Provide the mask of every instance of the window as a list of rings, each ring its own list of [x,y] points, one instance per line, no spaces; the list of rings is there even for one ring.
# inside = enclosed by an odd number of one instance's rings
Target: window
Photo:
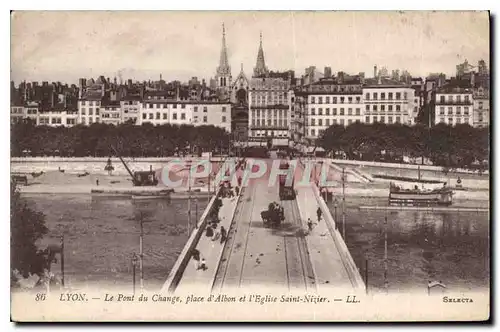
[[[330,103],[330,98],[331,97],[327,96],[325,98],[325,103],[328,104]]]
[[[93,115],[93,110],[91,107],[89,110],[89,115]]]
[[[153,113],[149,113],[149,118],[151,121],[154,117],[154,114]]]
[[[269,117],[267,120],[267,125],[270,126],[271,126],[271,120]]]
[[[401,94],[402,93],[398,92],[396,94],[396,100],[400,100],[401,98]]]
[[[393,99],[393,94],[394,93],[390,92],[388,94],[388,99],[391,100]]]
[[[483,103],[481,100],[478,105],[479,110],[480,109],[483,109]]]
[[[311,129],[310,131],[310,135],[313,136],[315,136],[315,129]]]
[[[167,113],[163,113],[163,120],[167,120],[168,116],[168,114]]]
[[[392,116],[388,116],[388,123],[391,124],[393,123],[393,117]]]
[[[359,116],[360,114],[360,108],[356,108],[356,115]]]
[[[156,114],[156,118],[158,121],[161,117],[160,112],[157,112]]]
[[[310,123],[311,126],[315,126],[315,118],[311,118]]]
[[[372,121],[373,123],[377,122],[377,116],[373,116]]]
[[[194,112],[198,112],[198,106],[194,106],[194,110],[193,108]]]
[[[349,119],[348,121],[348,125],[351,125],[352,123],[352,119]]]
[[[380,118],[380,122],[383,123],[385,123],[385,116],[381,116]]]
[[[370,122],[370,117],[368,116],[365,117],[365,122],[368,123]]]
[[[340,97],[340,103],[343,104],[345,99],[345,97]]]
[[[332,123],[333,125],[337,125],[337,119],[332,119]]]
[[[185,106],[185,104],[181,104],[181,109],[185,109],[186,104]]]
[[[400,123],[401,121],[401,120],[400,116],[396,116],[396,123]]]
[[[451,102],[453,101],[453,95],[449,95],[448,97],[448,101]]]
[[[86,105],[86,101],[84,101],[86,100],[82,101],[82,105]]]
[[[147,118],[147,114],[145,113],[144,114],[143,112],[142,117],[144,120]]]
[[[177,120],[177,113],[173,113],[172,115],[172,119],[175,120]]]
[[[340,108],[340,115],[344,115],[344,108]]]
[[[352,97],[348,97],[348,102],[351,103],[352,103]]]
[[[328,108],[326,108],[325,113],[325,115],[329,116],[330,114],[330,109]]]
[[[358,96],[357,98],[356,96],[356,103],[360,103],[361,99],[362,98]]]
[[[222,112],[226,112],[226,108],[224,105],[222,108]]]
[[[323,115],[322,108],[319,108],[318,111],[318,115]]]
[[[381,93],[380,95],[380,99],[383,100],[385,100],[385,93]]]
[[[84,115],[86,115],[86,109],[84,108],[81,109],[81,114]]]
[[[333,99],[332,103],[335,104],[337,103],[337,97],[333,97],[332,99]]]
[[[373,105],[373,111],[377,111],[377,105]]]
[[[313,96],[311,96],[311,103],[314,104],[315,102],[315,97]]]
[[[448,107],[448,115],[452,115],[453,113],[453,108],[452,107]]]
[[[181,113],[181,120],[186,120],[186,114],[185,113]]]
[[[365,99],[368,100],[370,100],[370,94],[368,93],[365,94]]]
[[[177,108],[177,104],[173,104],[172,106],[175,110]]]
[[[315,115],[315,110],[313,107],[311,110],[311,114],[310,112],[311,115]]]
[[[366,105],[365,108],[366,111],[369,111],[370,109],[370,105]]]
[[[440,113],[438,114],[443,115],[445,114],[445,108],[444,107],[440,107]]]
[[[444,123],[445,122],[445,118],[443,117],[440,118],[440,123]]]
[[[325,121],[325,125],[328,126],[330,126],[330,119],[326,119]]]
[[[404,94],[404,100],[407,100],[408,98],[407,99],[408,95],[407,97],[407,92],[404,92],[403,96]]]
[[[203,112],[205,112],[206,114],[207,110],[207,106],[204,106],[203,108]]]
[[[469,124],[469,118],[465,118],[464,121],[465,124]]]
[[[457,97],[456,95],[456,100],[459,104],[461,101],[461,96],[459,95]]]
[[[385,105],[381,105],[381,111],[385,111]]]
[[[222,116],[221,122],[222,121],[224,124],[226,121],[226,116]]]
[[[393,111],[393,105],[388,105],[388,111]]]
[[[351,116],[352,114],[352,108],[348,108],[348,115]]]
[[[318,126],[322,126],[323,125],[322,120],[323,119],[318,119]]]
[[[464,107],[464,115],[469,115],[469,107]]]
[[[469,95],[466,95],[465,98],[465,102],[468,103],[469,103]]]
[[[401,111],[401,105],[396,105],[396,111]]]
[[[461,122],[461,118],[457,118],[456,121],[457,124],[460,124]]]
[[[440,99],[440,103],[444,103],[445,101],[445,96],[442,96],[441,94]]]
[[[448,119],[448,124],[453,124],[453,119],[454,118],[450,117]]]
[[[340,119],[340,125],[344,125],[345,123],[344,119]]]
[[[456,115],[461,115],[461,108],[459,105],[456,110]]]
[[[375,93],[373,93],[373,99],[376,100],[378,99],[378,95],[375,91]]]
[[[322,99],[323,101],[322,97],[318,97],[318,104],[322,104]]]
[[[333,108],[332,111],[332,115],[336,116],[337,114],[337,108]]]
[[[207,123],[207,116],[204,116],[203,118],[203,122],[206,123]]]

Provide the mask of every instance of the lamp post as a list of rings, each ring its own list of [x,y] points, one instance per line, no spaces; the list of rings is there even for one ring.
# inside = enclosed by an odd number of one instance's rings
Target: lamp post
[[[195,227],[197,230],[198,226],[198,200],[196,192],[195,195],[195,199],[194,197],[195,203]]]
[[[63,288],[65,284],[65,277],[64,260],[64,232],[61,236],[61,251],[60,255],[61,259],[61,274],[62,278],[61,282]]]
[[[337,222],[337,206],[338,204],[337,197],[335,197],[334,202],[334,213],[335,217],[334,224],[336,230],[337,228],[336,226]]]
[[[387,216],[385,216],[384,225],[384,285],[386,293],[388,293],[388,282],[387,278],[388,268],[387,264],[388,256],[387,258],[388,253],[387,244]]]
[[[132,264],[133,282],[133,295],[135,295],[136,281],[136,268],[138,261],[137,255],[134,253],[133,252],[132,259]]]
[[[342,206],[342,215],[343,233],[343,237],[344,241],[346,241],[346,237],[345,220],[345,168],[342,168],[342,201],[343,199]]]

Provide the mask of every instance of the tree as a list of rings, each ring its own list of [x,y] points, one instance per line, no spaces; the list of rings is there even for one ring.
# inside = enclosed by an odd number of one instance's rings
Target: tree
[[[28,277],[29,273],[41,275],[47,263],[47,259],[37,248],[36,241],[42,238],[48,231],[45,225],[45,217],[43,213],[32,210],[27,205],[21,198],[15,184],[11,183],[11,267],[12,271],[16,269],[25,277]]]

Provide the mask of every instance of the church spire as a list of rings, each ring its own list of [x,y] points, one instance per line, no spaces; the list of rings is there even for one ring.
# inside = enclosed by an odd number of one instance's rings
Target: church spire
[[[222,45],[221,49],[219,66],[217,68],[217,75],[221,76],[224,75],[230,75],[230,71],[231,71],[228,61],[226,42],[225,35],[225,27],[223,22],[222,27]]]
[[[258,53],[257,57],[256,66],[254,69],[254,75],[255,77],[263,75],[265,75],[269,72],[265,64],[265,60],[264,55],[262,43],[262,31],[260,34],[260,41]]]

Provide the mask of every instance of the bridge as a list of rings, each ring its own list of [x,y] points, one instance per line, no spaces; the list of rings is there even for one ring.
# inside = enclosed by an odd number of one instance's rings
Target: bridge
[[[227,241],[214,240],[205,234],[208,221],[208,215],[217,197],[213,197],[197,224],[162,288],[162,292],[175,293],[190,293],[194,292],[219,293],[233,290],[258,291],[268,289],[273,291],[318,293],[324,290],[339,289],[343,291],[365,291],[365,285],[333,218],[316,184],[321,164],[315,162],[311,174],[312,181],[305,181],[299,186],[297,175],[295,182],[296,200],[279,201],[278,184],[270,187],[269,182],[273,160],[268,158],[265,162],[268,167],[263,176],[250,179],[237,196],[230,198],[222,198],[222,206],[219,211],[219,227],[223,226],[228,232]],[[260,214],[274,200],[284,207],[285,221],[277,228],[265,228]],[[206,270],[198,269],[197,263],[192,257],[192,253],[195,248],[206,261]],[[304,174],[306,161],[297,161],[297,174]],[[308,231],[307,221],[309,217],[315,224],[312,231]],[[322,218],[318,223],[316,214],[319,206],[322,212]],[[242,170],[238,170],[236,176],[241,176]]]

